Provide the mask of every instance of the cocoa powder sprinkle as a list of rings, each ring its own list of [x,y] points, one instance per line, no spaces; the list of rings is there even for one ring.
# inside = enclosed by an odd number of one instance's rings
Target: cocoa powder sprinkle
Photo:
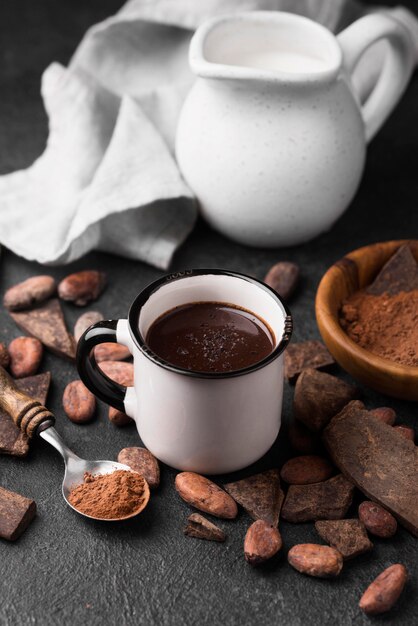
[[[123,518],[133,514],[142,506],[145,496],[145,480],[139,473],[123,470],[117,470],[109,474],[95,475],[85,472],[83,483],[73,488],[68,496],[68,500],[72,506],[82,513],[96,518],[109,519]]]
[[[393,296],[386,293],[379,295],[372,295],[363,290],[355,293],[344,302],[340,314],[340,321],[341,325],[351,339],[363,348],[378,356],[406,366],[418,366],[418,289],[410,291],[402,291]]]

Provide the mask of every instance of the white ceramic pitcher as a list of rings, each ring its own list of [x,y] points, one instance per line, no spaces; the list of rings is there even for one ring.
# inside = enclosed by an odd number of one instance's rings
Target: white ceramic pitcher
[[[371,14],[357,21],[336,37],[324,27],[304,17],[282,12],[253,12],[212,19],[198,29],[191,42],[189,59],[192,70],[198,78],[186,100],[179,121],[176,145],[176,154],[182,174],[198,199],[203,215],[212,226],[236,241],[253,246],[273,247],[297,244],[308,240],[329,229],[345,210],[356,192],[364,168],[366,145],[384,123],[405,90],[413,69],[413,47],[409,32],[400,22],[384,13]],[[378,40],[388,40],[387,52],[382,57],[382,69],[379,80],[363,105],[352,84],[351,75],[364,52]]]

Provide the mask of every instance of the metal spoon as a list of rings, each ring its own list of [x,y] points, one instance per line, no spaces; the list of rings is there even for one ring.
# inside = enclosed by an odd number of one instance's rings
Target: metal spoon
[[[87,518],[104,521],[120,521],[132,518],[142,512],[148,503],[150,495],[148,483],[144,481],[144,497],[140,507],[132,513],[124,517],[112,518],[103,518],[86,515],[74,507],[68,500],[69,493],[74,487],[84,482],[84,475],[87,471],[93,475],[102,474],[108,474],[118,470],[133,471],[126,465],[112,461],[102,460],[90,461],[82,459],[69,449],[59,434],[54,428],[55,418],[52,413],[37,401],[33,399],[17,388],[13,380],[0,365],[0,407],[10,415],[14,422],[28,437],[32,438],[37,434],[53,446],[62,455],[65,465],[65,470],[62,488],[62,493],[66,504],[81,515]]]

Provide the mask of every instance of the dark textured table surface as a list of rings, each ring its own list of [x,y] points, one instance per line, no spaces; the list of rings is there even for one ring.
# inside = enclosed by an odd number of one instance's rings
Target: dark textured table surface
[[[181,530],[190,511],[173,490],[174,470],[162,467],[162,484],[144,514],[132,522],[119,524],[89,523],[70,510],[61,498],[62,460],[45,442],[36,441],[27,459],[0,457],[0,484],[37,500],[38,517],[15,545],[0,540],[0,623],[9,625],[50,624],[225,624],[362,624],[370,621],[357,608],[360,593],[384,567],[402,561],[411,573],[407,588],[396,608],[379,622],[410,625],[417,622],[417,542],[402,528],[391,541],[375,540],[373,552],[348,562],[338,580],[328,581],[304,577],[289,567],[284,555],[256,571],[244,562],[242,544],[250,520],[242,511],[235,522],[220,523],[229,535],[225,545],[184,538]],[[300,288],[290,305],[295,319],[295,340],[319,337],[314,318],[314,296],[319,280],[327,267],[349,250],[375,241],[418,236],[417,120],[418,84],[417,74],[396,111],[370,147],[363,183],[351,207],[331,232],[302,247],[273,251],[249,250],[228,241],[201,224],[176,256],[172,268],[213,266],[229,268],[262,277],[272,263],[285,258],[301,264],[303,278]],[[93,1],[3,0],[0,11],[0,134],[0,175],[29,165],[42,150],[48,132],[39,92],[40,73],[53,59],[66,63],[85,29],[119,8],[119,0]],[[75,426],[62,414],[61,399],[64,386],[76,376],[75,367],[47,354],[41,371],[51,370],[54,379],[47,404],[58,415],[57,427],[71,447],[83,457],[113,459],[122,447],[140,443],[134,425],[119,430],[107,421],[107,407],[101,406],[95,421],[87,426]],[[161,273],[143,264],[95,253],[69,266],[47,270],[58,278],[81,268],[100,268],[108,273],[109,287],[94,308],[113,318],[124,317],[135,294]],[[1,292],[14,283],[45,270],[4,250],[1,262]],[[365,390],[368,405],[391,405],[398,411],[399,421],[414,425],[417,414],[416,405],[398,402]],[[280,524],[286,550],[296,543],[318,540],[312,524]],[[270,452],[254,469],[264,469],[281,464],[290,452],[284,431]],[[1,340],[7,342],[20,334],[4,310],[0,310]],[[291,388],[285,388],[284,424],[291,418]],[[65,305],[65,313],[70,329],[81,310]]]

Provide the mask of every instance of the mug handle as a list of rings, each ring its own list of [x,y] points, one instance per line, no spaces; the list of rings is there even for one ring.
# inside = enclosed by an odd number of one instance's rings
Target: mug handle
[[[82,381],[90,391],[106,403],[121,411],[126,413],[132,418],[131,411],[127,412],[126,405],[127,394],[132,387],[127,387],[118,383],[106,376],[100,368],[95,358],[93,348],[101,343],[107,342],[122,343],[127,346],[132,353],[131,345],[120,333],[120,327],[124,322],[127,327],[127,320],[104,320],[94,324],[88,328],[80,338],[78,343],[76,361],[79,374]]]
[[[383,63],[379,78],[368,98],[361,108],[365,126],[366,141],[369,142],[376,134],[395,107],[405,90],[411,76],[414,65],[414,52],[411,37],[404,25],[393,17],[383,13],[374,13],[366,16],[356,21],[337,36],[343,55],[343,64],[349,75],[351,76],[359,60],[369,47],[381,40],[387,40],[389,45],[386,53],[383,58]]]

